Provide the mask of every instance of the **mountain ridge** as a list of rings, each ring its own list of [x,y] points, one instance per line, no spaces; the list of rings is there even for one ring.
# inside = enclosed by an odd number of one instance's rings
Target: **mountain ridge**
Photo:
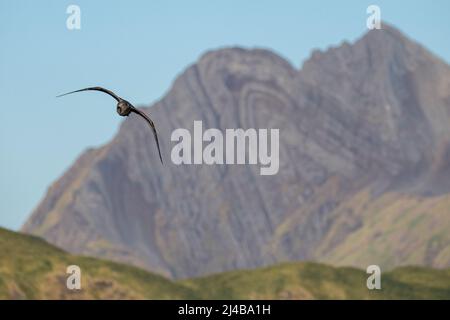
[[[347,240],[355,236],[375,245],[375,257],[384,269],[403,264],[395,258],[399,247],[404,249],[405,261],[441,267],[450,265],[450,237],[443,234],[449,222],[445,207],[434,202],[446,204],[448,197],[446,164],[450,162],[448,143],[450,139],[450,70],[447,65],[390,27],[386,30],[372,30],[355,43],[313,54],[298,71],[286,60],[267,50],[229,48],[207,53],[178,76],[167,94],[148,109],[160,132],[162,153],[167,158],[170,153],[169,134],[175,128],[192,128],[193,120],[202,120],[205,128],[280,128],[280,172],[272,177],[261,177],[254,166],[176,166],[167,161],[164,167],[159,165],[146,127],[130,118],[123,122],[118,133],[109,144],[82,155],[60,180],[54,184],[21,230],[38,235],[71,252],[96,256],[132,264],[170,277],[183,278],[236,269],[258,267],[285,261],[314,259],[319,261],[363,267],[370,258],[359,247],[353,261],[342,254],[355,244]],[[421,255],[399,240],[387,248],[377,233],[390,233],[392,226],[372,223],[368,211],[382,221],[389,220],[385,213],[399,207],[391,216],[400,217],[429,199],[439,211],[421,211],[431,229],[420,239]],[[415,230],[403,225],[400,229],[407,242],[416,240]],[[440,239],[437,249],[430,244],[436,237]],[[411,195],[420,202],[409,201]]]

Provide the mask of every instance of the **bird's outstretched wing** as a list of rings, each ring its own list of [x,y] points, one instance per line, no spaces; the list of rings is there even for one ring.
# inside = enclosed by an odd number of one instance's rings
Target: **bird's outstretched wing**
[[[159,142],[157,133],[156,128],[153,122],[145,113],[134,107],[130,110],[133,112],[141,116],[148,122],[151,127],[153,131],[157,146],[161,163],[163,163],[162,157],[161,154]]]
[[[100,91],[105,93],[113,97],[118,102],[120,102],[122,99],[116,95],[116,94],[109,90],[101,87],[88,87],[90,88],[86,88],[74,91],[59,95],[56,97],[59,97],[74,93],[84,91],[91,91],[89,90],[96,91]]]

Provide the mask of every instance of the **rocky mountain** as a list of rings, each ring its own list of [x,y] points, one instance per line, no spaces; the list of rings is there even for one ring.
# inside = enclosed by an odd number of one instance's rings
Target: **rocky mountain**
[[[344,43],[323,52],[315,50],[299,71],[271,51],[256,49],[228,48],[206,53],[177,78],[167,95],[148,109],[159,130],[165,164],[160,164],[152,137],[144,122],[131,118],[124,121],[116,137],[103,147],[86,151],[60,179],[54,183],[23,227],[23,231],[39,236],[73,253],[90,255],[133,264],[170,277],[183,278],[242,268],[251,268],[280,262],[306,259],[365,268],[368,264],[378,264],[383,269],[408,264],[417,264],[438,267],[450,267],[450,114],[450,67],[441,60],[394,28],[383,24],[383,29],[370,31],[353,44]],[[170,141],[171,133],[178,128],[192,129],[194,120],[203,120],[203,128],[279,128],[280,167],[277,175],[261,176],[256,165],[175,165],[169,159],[174,142]]]

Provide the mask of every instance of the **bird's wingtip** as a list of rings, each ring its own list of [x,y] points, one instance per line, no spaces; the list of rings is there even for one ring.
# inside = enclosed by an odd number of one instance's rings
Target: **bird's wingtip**
[[[60,94],[55,97],[58,98],[66,95],[71,93],[73,92],[69,92],[69,93]]]

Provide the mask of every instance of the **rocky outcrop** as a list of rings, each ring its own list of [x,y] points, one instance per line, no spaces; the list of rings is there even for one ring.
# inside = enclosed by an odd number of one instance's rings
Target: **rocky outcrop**
[[[371,204],[381,197],[393,195],[394,199],[438,197],[444,202],[449,191],[450,135],[450,67],[392,27],[385,25],[382,30],[372,30],[353,44],[346,43],[323,52],[315,51],[299,71],[269,50],[229,48],[208,52],[179,76],[166,96],[148,110],[158,127],[165,165],[160,164],[151,133],[144,122],[131,118],[124,121],[116,137],[102,148],[87,151],[51,188],[24,226],[23,231],[44,237],[52,243],[72,252],[108,258],[136,265],[177,278],[197,276],[231,269],[256,267],[281,261],[312,259],[363,266],[366,261],[356,254],[353,260],[344,254],[353,234],[363,237],[372,220],[363,207],[356,205],[363,189],[368,191],[364,203]],[[170,160],[172,130],[179,128],[192,129],[194,120],[202,120],[204,128],[280,128],[280,169],[276,176],[261,176],[257,165],[174,165]],[[405,262],[450,267],[450,237],[442,234],[432,259],[426,252],[416,253],[414,245],[405,247]],[[421,213],[433,225],[416,247],[424,247],[450,223],[450,210],[437,212],[430,206]],[[385,267],[403,264],[397,259],[388,259],[396,254],[395,242],[373,261]],[[381,203],[376,212],[378,219],[383,219],[383,203],[392,210],[393,200]],[[415,239],[413,230],[404,234],[403,242]],[[374,247],[384,236],[374,236]],[[356,246],[353,250],[368,249]]]

